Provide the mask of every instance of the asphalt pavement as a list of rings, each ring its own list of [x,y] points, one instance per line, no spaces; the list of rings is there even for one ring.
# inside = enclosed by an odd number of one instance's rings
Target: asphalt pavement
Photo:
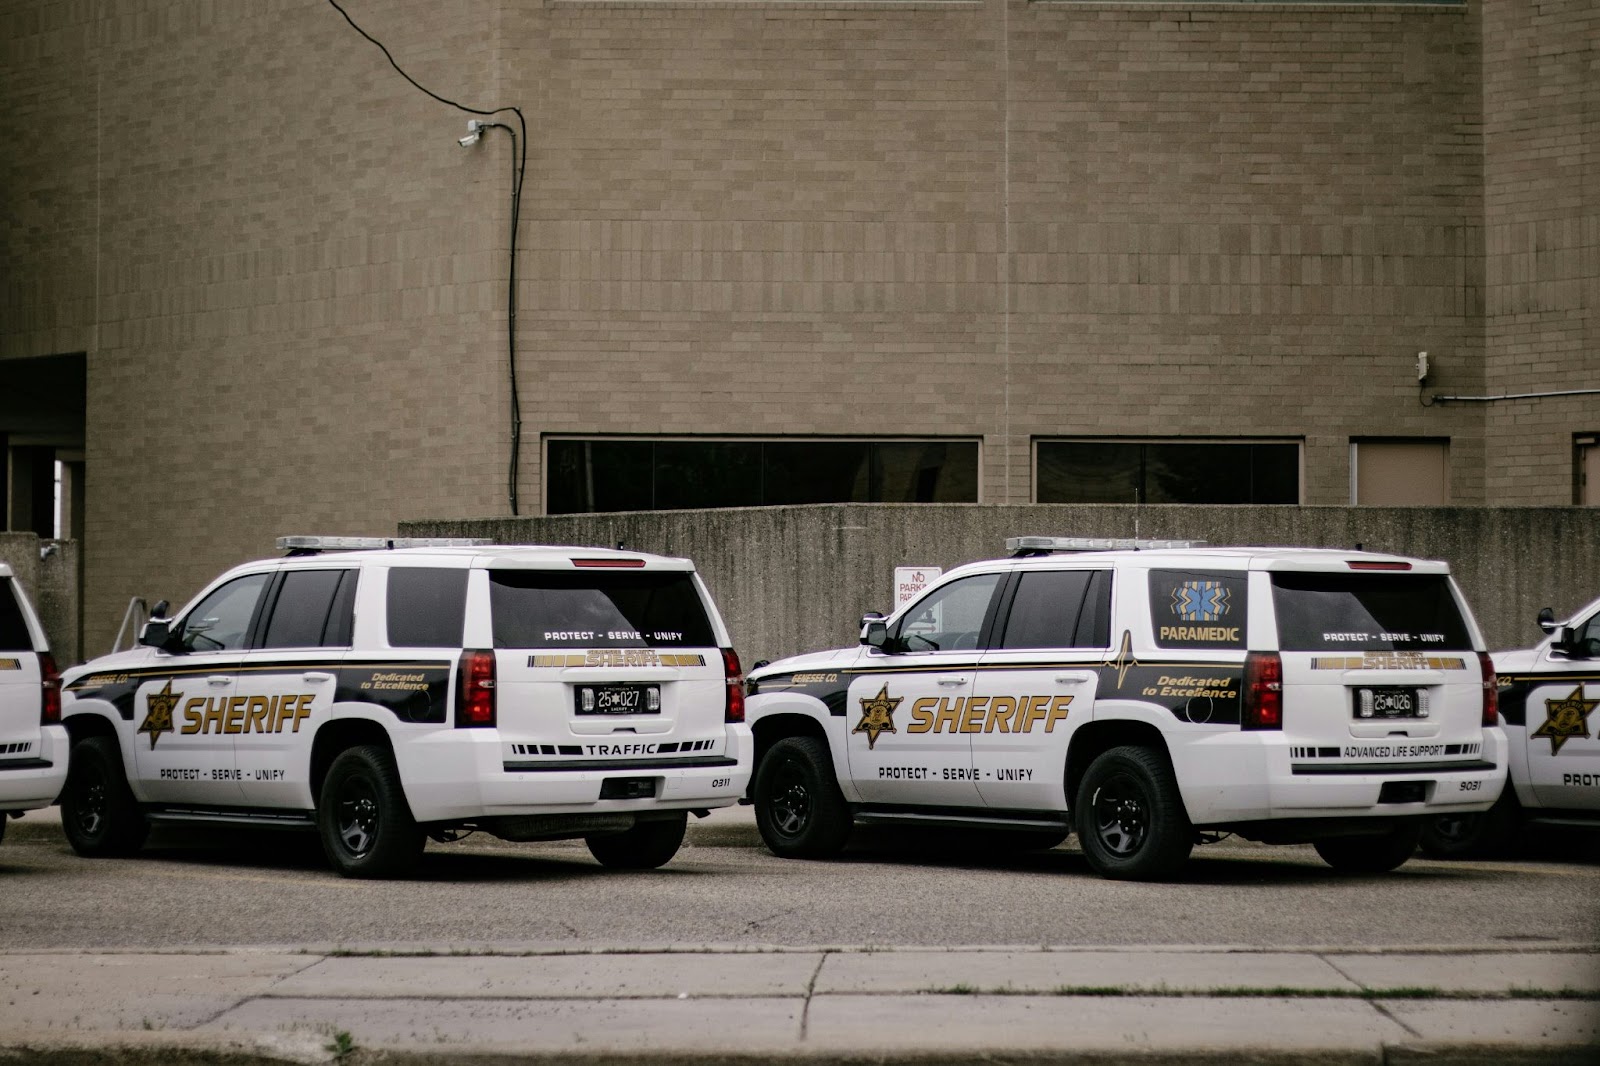
[[[626,944],[528,950],[385,944],[116,951],[0,950],[0,1063],[232,1063],[303,1062],[472,1064],[517,1061],[624,1063],[842,1062],[1221,1063],[1429,1064],[1600,1063],[1600,944],[1544,943],[1524,949],[1466,944],[1401,949],[1258,949],[1215,946],[1096,948],[997,946],[959,948],[682,944],[642,948]],[[37,812],[12,825],[6,846],[60,833],[50,812]],[[733,809],[691,829],[691,833],[744,833],[749,811]]]

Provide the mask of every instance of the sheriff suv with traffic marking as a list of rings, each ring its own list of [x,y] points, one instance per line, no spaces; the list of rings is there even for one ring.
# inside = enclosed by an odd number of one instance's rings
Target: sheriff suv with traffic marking
[[[1600,602],[1597,598],[1564,622],[1557,622],[1550,607],[1539,612],[1538,625],[1548,636],[1532,648],[1495,652],[1493,657],[1499,680],[1499,711],[1508,742],[1509,780],[1493,807],[1481,814],[1449,815],[1432,820],[1423,830],[1423,852],[1442,859],[1506,854],[1522,839],[1521,827],[1528,824],[1600,830],[1600,712]]]
[[[151,823],[176,822],[316,828],[330,863],[345,876],[397,876],[413,866],[428,836],[443,840],[477,829],[514,842],[582,837],[601,864],[650,869],[669,861],[683,840],[687,813],[734,803],[745,790],[752,763],[752,737],[743,719],[742,677],[725,628],[691,561],[614,550],[335,538],[282,538],[288,557],[242,565],[222,575],[171,620],[156,616],[142,631],[141,647],[75,667],[64,678],[63,718],[73,743],[71,769],[61,801],[65,835],[80,855],[118,855],[138,850]]]
[[[7,818],[27,810],[52,805],[64,782],[68,764],[67,735],[61,724],[60,679],[42,627],[10,566],[0,562],[0,839],[4,836]]]
[[[747,706],[758,749],[751,797],[763,840],[779,856],[820,857],[839,851],[854,825],[865,822],[980,827],[1021,846],[1053,847],[1075,829],[1089,864],[1104,877],[1162,879],[1179,870],[1195,844],[1229,833],[1269,843],[1312,843],[1325,861],[1339,870],[1377,872],[1396,868],[1413,853],[1426,815],[1482,811],[1494,800],[1506,776],[1505,738],[1496,723],[1496,680],[1475,622],[1443,563],[1361,552],[1266,548],[1198,548],[1174,542],[1103,542],[1065,538],[1013,538],[1013,557],[961,566],[890,617],[864,617],[859,647],[783,659],[750,672]]]

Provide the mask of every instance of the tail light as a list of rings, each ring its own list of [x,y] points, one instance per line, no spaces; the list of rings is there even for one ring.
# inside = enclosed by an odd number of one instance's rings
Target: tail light
[[[725,723],[741,723],[745,721],[745,700],[743,686],[742,668],[736,652],[730,648],[723,648],[721,652],[725,669]]]
[[[495,678],[495,656],[491,650],[464,650],[459,661],[456,724],[457,728],[493,727],[496,723]]]
[[[1243,701],[1241,719],[1242,728],[1246,730],[1281,730],[1283,726],[1282,702],[1283,684],[1281,659],[1278,654],[1269,652],[1249,652],[1245,661]]]
[[[39,654],[39,665],[41,677],[41,702],[40,725],[60,724],[61,720],[61,678],[52,655],[46,652]]]
[[[1481,671],[1482,685],[1481,723],[1484,728],[1498,725],[1498,680],[1491,658],[1487,653],[1479,652],[1478,657]]]

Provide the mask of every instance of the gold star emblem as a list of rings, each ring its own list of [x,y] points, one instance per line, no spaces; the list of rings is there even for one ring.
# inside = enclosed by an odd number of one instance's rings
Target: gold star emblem
[[[894,711],[904,697],[888,697],[886,683],[875,697],[859,699],[864,716],[853,729],[851,733],[866,733],[868,737],[869,749],[873,748],[880,734],[884,732],[897,732],[892,717]]]
[[[1117,672],[1118,681],[1117,688],[1121,688],[1127,672],[1133,667],[1139,665],[1132,653],[1131,631],[1125,630],[1116,659],[1108,660],[1104,665],[1115,668]]]
[[[1552,755],[1558,754],[1566,740],[1576,737],[1586,738],[1589,733],[1587,717],[1600,703],[1600,699],[1585,699],[1581,681],[1573,692],[1566,699],[1546,699],[1547,718],[1532,735],[1550,739],[1552,746]]]
[[[174,710],[182,697],[182,693],[173,693],[170,678],[162,691],[147,693],[147,716],[135,732],[149,735],[151,748],[155,747],[160,734],[174,731],[172,716]]]

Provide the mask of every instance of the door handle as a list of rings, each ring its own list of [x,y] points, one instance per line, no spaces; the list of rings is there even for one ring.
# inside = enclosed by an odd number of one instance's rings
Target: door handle
[[[1086,683],[1094,680],[1095,675],[1086,671],[1074,671],[1056,675],[1054,679],[1058,684],[1065,684]]]
[[[966,677],[958,675],[945,675],[937,678],[936,683],[941,686],[953,687],[964,685],[969,682]]]
[[[302,674],[302,679],[307,682],[312,683],[319,683],[328,682],[334,680],[333,675],[322,672],[307,672]]]
[[[209,675],[206,680],[208,685],[220,687],[231,684],[234,680],[232,676],[222,675]]]

